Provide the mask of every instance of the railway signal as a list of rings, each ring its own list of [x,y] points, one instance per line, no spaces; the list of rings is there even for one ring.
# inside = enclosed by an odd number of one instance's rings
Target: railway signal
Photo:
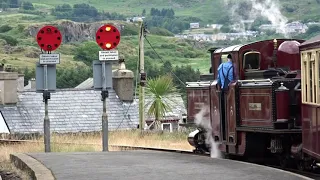
[[[46,51],[53,51],[57,49],[61,44],[62,40],[62,37],[60,32],[56,27],[52,26],[44,26],[38,31],[37,36],[37,42],[40,48]]]
[[[102,26],[97,30],[96,35],[96,41],[97,43],[102,49],[106,50],[110,50],[116,48],[120,41],[120,33],[118,29],[114,26],[109,24],[107,24]]]
[[[114,26],[110,24],[107,24],[102,26],[97,30],[96,35],[96,41],[100,48],[104,50],[99,51],[99,61],[93,61],[93,67],[94,89],[97,90],[101,90],[101,94],[103,103],[102,124],[102,143],[103,151],[108,151],[108,118],[106,108],[106,99],[108,96],[108,89],[112,88],[112,64],[117,63],[119,59],[119,55],[117,50],[112,50],[117,47],[120,41],[120,33],[118,29]]]
[[[40,54],[39,61],[36,66],[36,88],[37,92],[43,93],[43,99],[45,103],[44,131],[44,136],[45,152],[51,152],[50,143],[50,120],[48,114],[48,101],[50,98],[50,93],[56,91],[56,64],[60,64],[60,54],[53,54],[50,52],[56,50],[60,46],[62,41],[62,37],[60,31],[56,27],[52,26],[43,26],[38,32],[36,38],[37,43],[40,49],[48,52]]]

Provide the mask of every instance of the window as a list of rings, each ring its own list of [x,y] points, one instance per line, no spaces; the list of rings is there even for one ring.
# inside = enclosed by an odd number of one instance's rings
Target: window
[[[312,104],[319,104],[320,106],[320,95],[319,93],[320,85],[319,81],[320,77],[320,65],[319,63],[320,49],[313,49],[315,50],[302,51],[301,54],[301,66],[302,80],[301,78],[302,87],[301,85],[302,91],[302,101],[303,103]]]
[[[172,127],[171,123],[163,123],[161,124],[162,130],[172,132]]]
[[[251,51],[244,54],[243,66],[244,70],[256,70],[260,69],[260,52],[255,51]]]

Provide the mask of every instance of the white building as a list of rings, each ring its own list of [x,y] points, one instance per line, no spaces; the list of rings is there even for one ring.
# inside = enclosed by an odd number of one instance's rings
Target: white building
[[[129,17],[131,18],[126,18],[126,22],[136,22],[139,20],[137,19],[143,18],[141,19],[145,19],[145,17]]]
[[[198,29],[200,27],[199,23],[190,23],[190,29]]]
[[[294,22],[293,22],[286,24],[286,25],[285,29],[287,33],[305,33],[307,31],[308,27],[308,26],[304,24],[297,21]]]

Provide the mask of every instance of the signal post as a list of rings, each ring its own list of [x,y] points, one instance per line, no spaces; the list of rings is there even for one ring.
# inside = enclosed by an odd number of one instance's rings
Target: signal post
[[[44,138],[45,152],[51,152],[50,141],[50,120],[48,114],[48,101],[50,98],[50,93],[55,92],[56,88],[56,64],[60,64],[60,54],[52,54],[51,52],[55,50],[60,46],[62,41],[62,37],[60,31],[56,27],[52,26],[45,26],[39,30],[37,34],[37,41],[38,45],[41,49],[42,52],[45,51],[48,53],[40,53],[39,61],[36,65],[36,92],[43,93],[43,100],[45,104],[44,130]]]
[[[111,89],[113,87],[112,82],[112,64],[118,63],[119,57],[118,51],[112,49],[116,48],[120,41],[120,33],[117,28],[110,24],[107,24],[102,26],[97,30],[96,35],[96,42],[103,50],[99,52],[99,61],[93,61],[93,69],[94,89],[99,91],[100,89],[103,103],[102,122],[102,143],[103,151],[108,151],[108,125],[107,104],[106,100],[108,97],[108,89]]]

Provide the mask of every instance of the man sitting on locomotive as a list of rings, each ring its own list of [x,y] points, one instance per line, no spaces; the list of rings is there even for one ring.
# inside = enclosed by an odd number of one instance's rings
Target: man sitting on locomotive
[[[220,64],[217,71],[218,71],[217,79],[222,91],[226,91],[228,88],[229,83],[234,80],[234,76],[233,72],[234,68],[233,67],[232,58],[231,54],[228,54],[227,58],[227,62]]]

